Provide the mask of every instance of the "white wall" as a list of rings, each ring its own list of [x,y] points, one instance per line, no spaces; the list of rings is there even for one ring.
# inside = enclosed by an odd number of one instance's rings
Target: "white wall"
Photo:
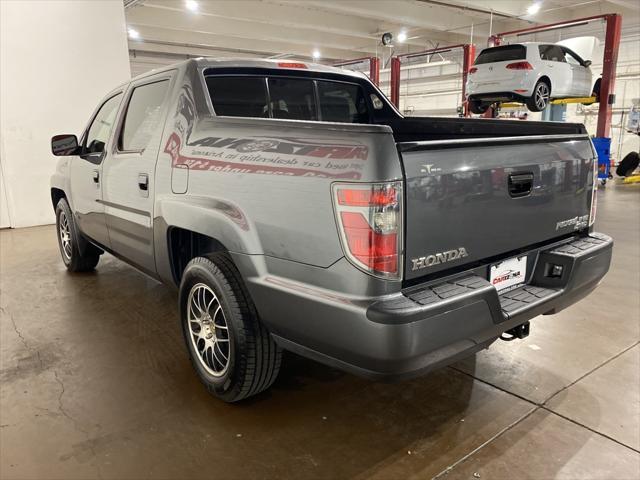
[[[119,0],[22,0],[18,1],[0,0],[0,161],[6,192],[8,212],[12,228],[52,223],[54,219],[49,190],[49,178],[55,168],[56,159],[50,154],[50,137],[58,133],[81,133],[91,113],[103,95],[130,78],[130,70],[123,2]]]

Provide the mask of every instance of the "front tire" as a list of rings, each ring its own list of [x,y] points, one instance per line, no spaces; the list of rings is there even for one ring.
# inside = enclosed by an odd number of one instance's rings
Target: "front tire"
[[[482,102],[478,100],[470,100],[469,103],[469,110],[474,114],[484,114],[488,109],[490,105]]]
[[[235,402],[257,394],[269,388],[277,377],[281,363],[282,352],[260,320],[254,305],[235,266],[227,254],[219,253],[206,257],[197,257],[190,261],[184,271],[180,287],[179,302],[182,327],[185,341],[193,366],[201,381],[212,394],[226,402]]]
[[[60,252],[64,263],[67,269],[72,272],[85,272],[94,270],[100,258],[100,251],[92,245],[88,244],[81,253],[78,240],[79,231],[78,233],[71,210],[65,198],[61,198],[56,207],[56,219],[57,235]]]
[[[540,112],[544,110],[548,107],[550,100],[550,95],[551,89],[549,84],[543,80],[539,80],[536,84],[533,90],[532,96],[526,100],[526,105],[529,110],[533,112]]]

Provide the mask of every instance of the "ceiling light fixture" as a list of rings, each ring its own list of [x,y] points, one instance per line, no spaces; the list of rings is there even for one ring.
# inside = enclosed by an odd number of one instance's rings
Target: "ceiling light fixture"
[[[138,31],[132,28],[129,28],[128,31],[129,38],[135,40],[140,38],[140,35]]]
[[[541,4],[539,2],[535,2],[537,3],[534,3],[527,8],[527,12],[529,15],[533,15],[537,13],[540,9],[541,8]]]
[[[398,42],[402,43],[406,41],[407,37],[407,35],[405,31],[401,31],[400,33],[399,31],[397,38]]]
[[[186,8],[191,11],[193,12],[197,12],[199,8],[198,2],[194,0],[186,0],[185,3]]]
[[[316,60],[320,59],[321,57],[320,51],[316,49],[316,50],[313,51],[312,54],[313,59]]]

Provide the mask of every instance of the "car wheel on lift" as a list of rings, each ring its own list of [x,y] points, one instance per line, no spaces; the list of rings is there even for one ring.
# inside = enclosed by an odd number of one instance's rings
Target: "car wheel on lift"
[[[536,84],[533,90],[532,96],[526,100],[526,105],[529,110],[533,112],[540,112],[546,109],[549,104],[550,100],[550,87],[548,83],[543,80],[539,80]]]
[[[489,104],[483,103],[481,101],[475,100],[471,100],[473,101],[469,101],[469,108],[472,114],[484,114],[488,109],[489,108]]]

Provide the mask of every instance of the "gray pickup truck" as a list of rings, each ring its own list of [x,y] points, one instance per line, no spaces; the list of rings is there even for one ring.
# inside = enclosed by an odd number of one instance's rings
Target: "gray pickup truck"
[[[533,317],[557,312],[591,292],[608,271],[612,252],[612,238],[592,231],[596,199],[595,154],[584,127],[578,124],[447,118],[404,118],[364,75],[325,66],[287,61],[194,59],[140,76],[110,92],[97,108],[79,142],[74,134],[54,136],[51,151],[60,158],[51,182],[51,198],[56,212],[58,239],[63,261],[71,272],[92,270],[103,252],[109,252],[156,279],[178,287],[180,315],[186,345],[197,373],[210,392],[229,403],[268,389],[278,374],[284,349],[354,373],[378,379],[408,378],[451,363],[486,347],[498,338],[524,338]]]

